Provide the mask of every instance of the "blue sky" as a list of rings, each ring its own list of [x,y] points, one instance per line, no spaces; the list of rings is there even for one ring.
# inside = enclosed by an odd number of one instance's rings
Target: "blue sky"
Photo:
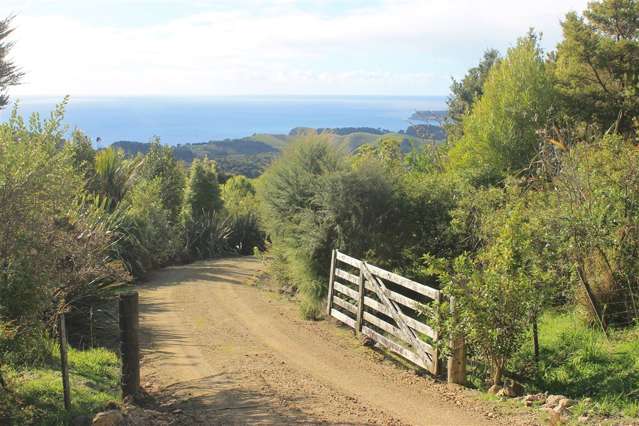
[[[349,1],[315,0],[1,0],[0,17],[16,13],[13,58],[27,73],[24,84],[11,92],[16,95],[260,95],[276,94],[329,95],[447,95],[451,77],[460,78],[468,68],[476,64],[483,51],[492,47],[504,51],[532,26],[544,33],[543,45],[548,49],[554,48],[561,35],[560,21],[567,11],[584,9],[588,0],[355,0]]]

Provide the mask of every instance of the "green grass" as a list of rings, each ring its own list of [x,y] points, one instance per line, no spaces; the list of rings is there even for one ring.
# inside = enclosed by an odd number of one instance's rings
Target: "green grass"
[[[608,340],[600,330],[588,327],[575,313],[558,313],[554,312],[544,315],[539,325],[540,359],[536,366],[533,361],[533,344],[526,344],[514,361],[513,370],[523,373],[529,380],[527,384],[528,391],[547,391],[554,394],[561,394],[577,399],[592,398],[592,404],[580,403],[573,411],[576,416],[588,411],[597,415],[639,417],[639,326],[621,330],[611,330]],[[527,342],[533,341],[531,336]]]
[[[91,415],[104,408],[107,403],[119,400],[119,360],[115,354],[105,349],[95,349],[84,351],[70,349],[68,357],[69,361],[72,404],[72,409],[68,414],[64,409],[61,377],[59,369],[59,354],[55,347],[52,364],[36,368],[14,368],[10,367],[3,369],[12,393],[0,395],[0,413],[10,418],[9,424],[65,425],[74,417],[83,414]],[[4,421],[0,415],[0,424]]]

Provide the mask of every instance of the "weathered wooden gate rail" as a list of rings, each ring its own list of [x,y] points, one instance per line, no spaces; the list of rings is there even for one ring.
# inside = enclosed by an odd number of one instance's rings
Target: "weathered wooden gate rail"
[[[369,264],[335,250],[332,255],[329,286],[327,313],[356,331],[435,375],[439,372],[440,364],[435,344],[439,338],[437,330],[426,323],[416,318],[420,305],[435,301],[439,302],[442,296],[440,291]],[[463,383],[463,359],[449,359],[449,382]],[[464,356],[457,341],[453,357]],[[358,275],[348,272],[345,268],[358,271]],[[401,286],[400,292],[389,289],[389,282],[398,291]],[[451,376],[451,368],[455,370]]]

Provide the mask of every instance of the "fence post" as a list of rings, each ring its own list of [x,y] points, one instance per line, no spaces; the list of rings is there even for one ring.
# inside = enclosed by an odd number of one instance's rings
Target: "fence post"
[[[356,329],[357,333],[361,333],[363,325],[364,300],[365,290],[365,279],[363,271],[361,267],[360,268],[358,287],[358,307]]]
[[[327,316],[330,317],[331,313],[334,288],[334,281],[336,262],[336,249],[332,249],[331,262],[329,280],[328,296],[327,307]]]
[[[119,316],[120,338],[120,348],[122,365],[121,376],[121,386],[123,398],[127,396],[135,396],[138,392],[140,384],[139,353],[138,330],[139,326],[138,309],[138,292],[128,292],[119,295]]]
[[[61,369],[63,386],[64,402],[65,410],[68,411],[71,409],[71,401],[70,388],[69,375],[67,351],[67,337],[65,316],[63,312],[59,317],[59,337],[60,351]]]
[[[447,366],[448,372],[447,379],[448,383],[465,385],[466,373],[466,361],[465,344],[463,336],[452,336],[450,343],[451,355],[448,359]],[[454,297],[450,297],[450,310],[453,321],[456,317]]]

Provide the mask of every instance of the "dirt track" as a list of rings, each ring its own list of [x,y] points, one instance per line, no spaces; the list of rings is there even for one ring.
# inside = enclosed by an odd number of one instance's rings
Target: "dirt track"
[[[522,423],[521,419],[495,414],[466,391],[452,388],[399,366],[379,352],[363,347],[350,331],[329,321],[313,322],[301,320],[295,305],[272,292],[263,290],[254,285],[261,264],[253,258],[231,258],[164,269],[141,288],[140,302],[143,356],[142,383],[170,411],[175,411],[180,424],[313,423],[467,425]]]

